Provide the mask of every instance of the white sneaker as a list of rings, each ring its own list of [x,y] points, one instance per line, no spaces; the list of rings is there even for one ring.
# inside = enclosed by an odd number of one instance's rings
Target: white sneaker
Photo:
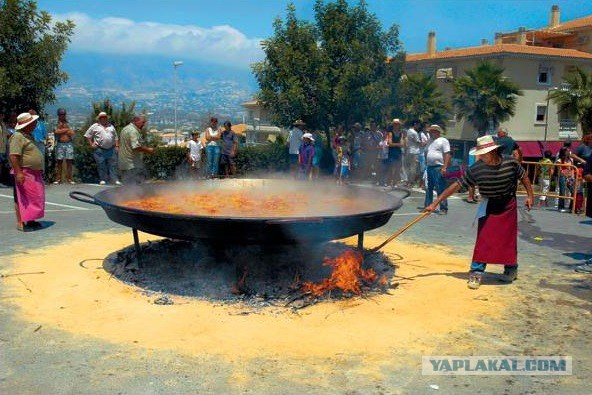
[[[118,180],[116,180],[115,183],[115,185],[122,185],[122,183]]]
[[[104,185],[107,183],[105,181],[101,180],[99,183],[99,185]]]

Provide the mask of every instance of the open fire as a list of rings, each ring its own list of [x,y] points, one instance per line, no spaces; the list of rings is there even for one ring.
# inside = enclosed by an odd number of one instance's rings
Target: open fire
[[[362,268],[363,260],[363,256],[359,251],[351,250],[347,250],[334,258],[324,258],[322,266],[332,267],[332,271],[329,277],[318,283],[306,282],[301,286],[301,292],[310,294],[315,297],[321,296],[329,292],[337,290],[345,294],[351,294],[358,295],[362,293],[362,286],[374,284],[378,282],[383,288],[388,283],[387,279],[384,275],[379,278],[375,270],[371,268],[366,270]]]
[[[367,252],[364,256],[357,250],[341,243],[328,243],[320,245],[310,245],[305,248],[299,245],[271,246],[256,246],[233,245],[218,247],[203,243],[164,239],[142,244],[142,259],[143,265],[140,269],[135,263],[135,247],[129,246],[110,255],[104,263],[105,269],[115,277],[140,289],[147,294],[192,297],[213,301],[233,303],[239,301],[246,303],[252,308],[275,307],[298,309],[317,303],[324,297],[335,299],[363,294],[385,293],[392,287],[391,280],[394,275],[394,267],[388,258],[381,253]]]

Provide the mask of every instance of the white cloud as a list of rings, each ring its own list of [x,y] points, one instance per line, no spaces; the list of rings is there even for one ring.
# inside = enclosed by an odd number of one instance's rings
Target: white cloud
[[[54,19],[61,20],[70,19],[77,25],[69,48],[73,51],[94,52],[112,54],[143,54],[165,56],[182,59],[193,59],[218,64],[232,65],[247,68],[251,63],[262,60],[264,55],[260,45],[261,38],[250,39],[233,27],[225,25],[208,28],[203,28],[198,26],[165,24],[150,22],[137,22],[123,18],[114,18],[94,19],[83,13],[68,13],[70,14],[54,15]]]

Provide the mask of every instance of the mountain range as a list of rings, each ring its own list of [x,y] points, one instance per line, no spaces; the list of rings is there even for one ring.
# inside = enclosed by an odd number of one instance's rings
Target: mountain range
[[[136,100],[136,108],[149,111],[164,119],[171,118],[175,104],[175,73],[176,75],[177,110],[179,119],[183,119],[188,113],[219,113],[224,116],[235,118],[245,111],[240,104],[251,99],[258,88],[254,77],[250,70],[230,65],[217,65],[193,60],[173,59],[153,56],[121,55],[110,55],[91,53],[68,53],[60,66],[69,76],[69,80],[56,90],[57,101],[46,108],[48,113],[53,114],[58,107],[68,107],[71,117],[88,116],[94,102],[108,98],[116,104]],[[181,61],[184,63],[175,69],[172,61]]]

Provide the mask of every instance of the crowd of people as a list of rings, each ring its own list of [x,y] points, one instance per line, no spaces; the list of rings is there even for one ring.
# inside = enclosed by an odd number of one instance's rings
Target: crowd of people
[[[402,120],[396,118],[382,128],[373,120],[364,127],[357,121],[348,128],[342,125],[332,128],[327,136],[310,128],[300,119],[295,121],[288,135],[287,149],[291,172],[296,179],[309,180],[318,178],[326,144],[330,150],[334,164],[333,177],[338,184],[353,182],[371,182],[378,186],[389,188],[401,186],[423,188],[426,192],[424,204],[418,208],[422,210],[433,205],[435,190],[439,207],[433,210],[440,214],[448,214],[447,198],[440,198],[453,179],[461,177],[462,173],[454,174],[450,144],[442,127],[438,125],[429,125],[413,119],[405,129]],[[66,109],[57,110],[58,120],[51,134],[34,109],[16,116],[13,112],[4,123],[4,114],[0,114],[0,161],[10,166],[0,166],[0,177],[6,179],[9,167],[13,173],[12,180],[17,184],[26,177],[36,178],[45,171],[47,148],[52,146],[56,165],[54,184],[65,182],[73,184],[72,167],[74,156],[74,130],[68,123]],[[118,133],[110,122],[107,112],[100,112],[93,123],[84,134],[97,166],[100,184],[140,183],[147,177],[143,156],[154,152],[154,148],[144,143],[141,132],[147,122],[145,116],[138,115]],[[194,131],[186,145],[188,172],[191,178],[212,178],[236,175],[236,157],[240,141],[228,120],[219,128],[217,117],[212,117],[203,132]],[[591,162],[592,136],[587,134],[580,146],[572,152],[568,143],[554,156],[548,151],[541,161],[540,183],[543,194],[539,198],[539,205],[547,205],[545,193],[549,191],[555,167],[550,164],[585,164]],[[500,128],[494,141],[499,146],[500,156],[522,162],[522,156],[519,146],[509,135],[505,128]],[[572,193],[574,174],[572,166],[559,167],[557,190],[560,195]],[[477,184],[466,182],[460,185],[469,189],[469,202],[478,203]],[[17,217],[17,229],[25,228],[37,218],[22,220]],[[558,209],[566,211],[564,199],[558,199]],[[18,184],[15,190],[15,203],[19,203]],[[469,160],[469,165],[473,165],[479,160]]]
[[[338,183],[371,181],[380,186],[393,188],[399,185],[425,187],[427,178],[426,172],[427,168],[426,155],[431,145],[430,130],[442,133],[443,129],[437,125],[425,125],[418,121],[412,121],[408,129],[404,129],[401,119],[395,119],[382,130],[377,123],[371,120],[364,129],[358,121],[346,129],[342,124],[330,130],[330,149],[334,165],[333,175]],[[296,120],[288,135],[288,153],[290,166],[295,177],[302,179],[314,179],[318,177],[320,165],[324,151],[322,138],[319,133],[308,128],[302,120]],[[442,160],[437,160],[435,151],[430,157],[432,166],[443,166],[444,152],[442,152]],[[438,144],[447,140],[442,137]],[[445,152],[449,154],[449,143]],[[436,150],[435,144],[431,149]]]
[[[66,110],[62,108],[57,110],[58,120],[51,134],[47,133],[47,128],[34,109],[19,115],[11,114],[4,124],[4,114],[0,114],[0,182],[14,185],[14,193],[16,228],[21,231],[35,229],[41,226],[37,220],[44,216],[45,196],[45,183],[43,175],[46,169],[48,151],[54,153],[56,164],[55,184],[61,183],[65,176],[65,182],[73,184],[72,168],[74,156],[74,130],[68,123]],[[96,118],[96,122],[83,134],[93,151],[93,156],[96,162],[101,186],[109,182],[120,185],[118,173],[124,182],[131,183],[142,182],[146,176],[142,154],[153,152],[154,148],[143,144],[141,131],[147,121],[144,115],[134,116],[130,124],[123,128],[119,137],[105,112],[100,112]]]

